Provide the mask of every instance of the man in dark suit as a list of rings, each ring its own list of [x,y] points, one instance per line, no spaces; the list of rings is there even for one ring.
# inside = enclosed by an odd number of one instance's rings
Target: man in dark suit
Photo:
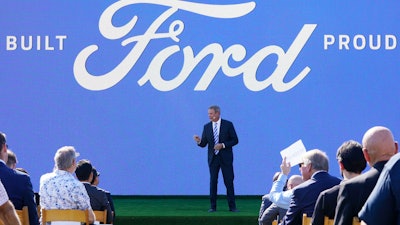
[[[90,181],[93,179],[93,168],[90,162],[90,161],[83,159],[78,162],[77,167],[75,171],[75,173],[79,181],[81,181],[84,185],[87,192],[90,198],[90,203],[93,210],[102,211],[106,209],[107,211],[107,224],[111,224],[113,220],[112,215],[112,211],[108,200],[106,194],[95,186],[91,185]]]
[[[363,146],[363,153],[366,160],[371,168],[368,172],[344,182],[340,185],[335,216],[335,225],[351,225],[352,223],[353,217],[356,217],[372,191],[386,162],[399,150],[391,132],[388,128],[380,126],[370,128],[364,135],[362,140]]]
[[[31,182],[30,177],[26,174],[16,170],[9,168],[6,164],[8,157],[6,139],[5,133],[0,133],[0,178],[8,194],[10,200],[13,204],[16,210],[22,210],[23,205],[28,207],[29,215],[30,225],[39,225],[36,203],[34,201],[34,193]]]
[[[340,183],[341,180],[328,174],[329,165],[328,164],[328,158],[326,154],[320,150],[315,149],[307,152],[302,155],[303,161],[300,165],[300,172],[305,182],[293,189],[293,193],[289,208],[282,222],[283,225],[302,225],[302,217],[304,213],[308,216],[312,215],[314,210],[315,204],[318,197],[321,192],[334,186]]]
[[[338,148],[336,158],[338,162],[341,174],[344,180],[348,180],[357,176],[365,169],[366,165],[366,161],[363,155],[362,145],[355,141],[351,140],[345,142]],[[326,216],[330,219],[334,219],[338,193],[340,185],[337,185],[333,187],[322,192],[321,193],[318,198],[315,207],[312,220],[312,225],[324,225],[324,217]]]
[[[210,176],[210,200],[211,206],[208,212],[215,212],[216,210],[217,190],[218,174],[221,169],[224,181],[227,191],[227,198],[230,211],[234,212],[238,211],[236,207],[234,189],[234,185],[233,154],[232,147],[238,143],[238,138],[232,122],[220,118],[220,110],[219,106],[211,106],[208,110],[208,116],[211,121],[204,125],[201,139],[198,135],[194,135],[194,139],[200,148],[208,145],[208,161]]]

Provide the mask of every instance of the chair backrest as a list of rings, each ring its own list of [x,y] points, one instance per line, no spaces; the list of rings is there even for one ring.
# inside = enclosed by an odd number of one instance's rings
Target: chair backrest
[[[25,206],[21,209],[23,210],[16,210],[16,212],[20,220],[21,224],[22,225],[28,225],[30,224],[29,217],[28,207],[26,206]]]
[[[325,216],[324,219],[324,225],[334,225],[334,219],[329,219],[329,217]]]
[[[358,217],[353,217],[353,220],[352,225],[360,225],[361,223]]]
[[[306,213],[304,213],[303,216],[302,221],[302,225],[311,225],[312,217],[308,217]]]
[[[89,225],[89,215],[88,210],[83,210],[67,209],[63,210],[59,209],[43,209],[42,207],[41,211],[42,217],[42,224],[45,224],[46,222],[59,221],[69,221],[82,222],[86,224],[87,225]]]
[[[25,206],[21,209],[23,210],[15,210],[17,215],[18,216],[21,223],[21,225],[28,225],[30,224],[29,219],[28,207],[26,206]],[[4,225],[5,224],[4,221],[0,220],[0,225]]]
[[[106,209],[102,211],[93,210],[95,211],[93,211],[97,222],[98,220],[99,222],[105,224],[107,223],[107,211]]]

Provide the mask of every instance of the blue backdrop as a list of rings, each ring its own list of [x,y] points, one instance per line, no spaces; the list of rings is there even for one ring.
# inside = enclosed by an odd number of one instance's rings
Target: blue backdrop
[[[0,63],[1,105],[0,130],[6,133],[10,147],[18,156],[19,165],[30,172],[35,191],[39,190],[39,179],[41,175],[52,170],[54,153],[60,146],[73,145],[81,154],[80,158],[90,159],[101,173],[101,186],[115,194],[132,195],[207,195],[209,180],[206,151],[196,146],[192,138],[194,134],[201,134],[203,126],[208,121],[207,108],[215,103],[222,108],[222,117],[233,122],[239,137],[239,144],[234,148],[235,186],[237,195],[264,194],[269,190],[273,174],[278,171],[281,160],[279,152],[301,138],[307,149],[320,148],[330,156],[330,172],[339,177],[339,171],[335,158],[337,148],[345,141],[351,139],[361,141],[363,133],[372,126],[383,125],[391,128],[396,138],[399,134],[399,62],[400,18],[398,1],[377,2],[373,1],[274,1],[206,0],[190,1],[168,0],[77,1],[59,0],[15,1],[5,0],[0,9]],[[225,190],[221,179],[219,193],[224,194]],[[291,173],[299,173],[296,166]]]

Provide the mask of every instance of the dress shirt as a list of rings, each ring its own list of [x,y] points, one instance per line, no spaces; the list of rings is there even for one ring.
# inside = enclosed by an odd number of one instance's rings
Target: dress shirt
[[[90,199],[85,188],[83,184],[76,179],[70,172],[62,170],[55,170],[54,172],[43,175],[40,180],[40,206],[45,209],[80,209],[82,210],[87,209],[91,209]]]
[[[0,182],[0,206],[7,202],[9,199],[6,191],[1,181]]]
[[[287,179],[287,175],[281,173],[276,181],[274,181],[271,190],[269,194],[270,201],[274,203],[279,207],[284,209],[288,209],[290,204],[291,199],[293,194],[293,190],[289,190],[283,191],[283,189],[286,183]]]

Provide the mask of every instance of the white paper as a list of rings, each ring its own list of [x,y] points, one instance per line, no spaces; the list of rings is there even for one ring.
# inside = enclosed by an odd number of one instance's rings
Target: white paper
[[[293,166],[297,166],[298,164],[302,163],[302,156],[306,151],[306,149],[301,139],[300,139],[285,149],[280,152],[282,159],[285,157],[286,157],[286,162],[291,164],[290,165],[293,167]]]
[[[64,221],[54,221],[50,223],[52,224],[50,225],[81,225],[81,224],[80,222]]]

